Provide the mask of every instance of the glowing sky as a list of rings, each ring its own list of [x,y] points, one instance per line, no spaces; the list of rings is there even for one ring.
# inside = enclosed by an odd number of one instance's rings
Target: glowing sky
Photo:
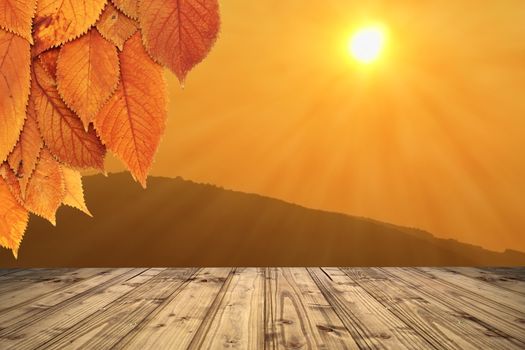
[[[189,75],[184,90],[180,89],[173,75],[168,75],[171,102],[168,127],[151,174],[184,178],[278,198],[310,207],[346,213],[428,230],[440,237],[452,238],[494,249],[525,249],[525,0],[482,1],[276,1],[221,0],[222,33],[210,56]],[[388,48],[377,62],[365,66],[356,64],[348,55],[348,40],[356,29],[371,21],[379,21],[389,27]],[[110,170],[120,169],[110,160]]]

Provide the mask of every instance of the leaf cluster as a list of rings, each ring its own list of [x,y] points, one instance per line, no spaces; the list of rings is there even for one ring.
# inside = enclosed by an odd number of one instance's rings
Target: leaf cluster
[[[148,173],[165,127],[167,112],[166,86],[163,76],[163,67],[168,67],[183,82],[188,72],[207,55],[216,40],[220,24],[217,0],[0,0],[0,246],[11,250],[16,257],[31,212],[55,223],[56,212],[61,205],[69,205],[91,215],[85,203],[80,170],[93,169],[104,172],[104,159],[107,151],[114,153],[124,164],[136,180],[145,187]]]

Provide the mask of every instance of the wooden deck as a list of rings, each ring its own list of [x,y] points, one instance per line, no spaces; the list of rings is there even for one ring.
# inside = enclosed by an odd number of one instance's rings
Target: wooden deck
[[[501,268],[487,269],[465,268],[233,268],[129,268],[97,269],[28,269],[0,270],[0,349],[208,349],[517,349],[525,349],[525,268]]]

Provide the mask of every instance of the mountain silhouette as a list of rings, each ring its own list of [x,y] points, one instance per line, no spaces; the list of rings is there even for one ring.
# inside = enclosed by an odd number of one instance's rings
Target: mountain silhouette
[[[525,254],[510,250],[500,253],[452,240],[439,239],[424,231],[383,223],[368,219],[306,208],[275,199],[223,189],[212,185],[195,183],[178,178],[149,178],[147,190],[143,190],[128,174],[120,173],[105,177],[98,175],[85,178],[86,201],[95,218],[89,217],[71,208],[59,209],[56,228],[39,217],[32,217],[19,253],[19,259],[15,260],[9,250],[0,249],[0,267],[91,267],[136,266],[415,266],[480,265],[492,266],[525,265]]]

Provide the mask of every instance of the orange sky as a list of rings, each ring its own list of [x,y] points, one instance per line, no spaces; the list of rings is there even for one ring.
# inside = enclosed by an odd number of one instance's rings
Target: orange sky
[[[442,237],[448,237],[498,250],[510,247],[525,251],[525,4],[523,0],[477,1],[370,1],[363,5],[362,1],[259,1],[221,0],[222,33],[210,56],[190,74],[182,91],[173,75],[167,75],[171,100],[168,126],[152,171],[152,175],[177,176],[241,191],[258,193],[311,207],[341,212],[424,229]],[[380,21],[389,28],[387,51],[379,62],[365,68],[352,61],[347,54],[347,41],[355,27],[371,21]],[[122,169],[110,159],[109,170]]]

